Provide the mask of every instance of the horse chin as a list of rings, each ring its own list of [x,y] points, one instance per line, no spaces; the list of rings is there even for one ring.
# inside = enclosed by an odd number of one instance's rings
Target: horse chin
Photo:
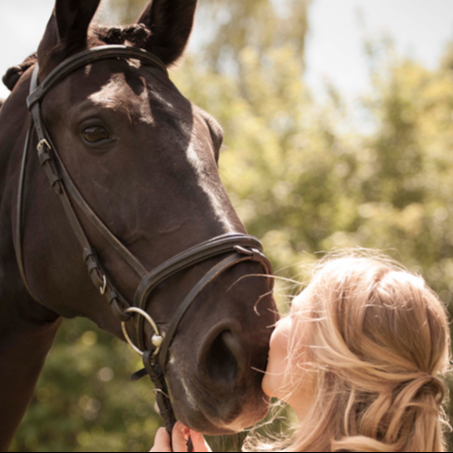
[[[196,403],[191,397],[187,398],[187,394],[183,399],[176,398],[174,402],[175,410],[178,417],[186,426],[195,431],[203,434],[212,436],[236,434],[254,425],[265,418],[269,410],[269,399],[263,394],[246,405],[238,402],[237,410],[233,410],[230,414],[223,417],[215,413],[213,406],[206,401]]]
[[[268,409],[264,409],[260,415],[251,418],[250,415],[243,417],[239,420],[235,420],[232,424],[225,424],[220,420],[208,420],[203,413],[195,413],[189,414],[186,420],[186,413],[179,419],[189,428],[204,435],[216,436],[237,434],[254,425],[263,419],[268,414]]]

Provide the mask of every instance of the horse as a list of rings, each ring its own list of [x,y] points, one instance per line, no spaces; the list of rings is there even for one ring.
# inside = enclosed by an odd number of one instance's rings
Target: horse
[[[247,234],[229,199],[219,177],[219,155],[224,133],[214,118],[182,96],[165,71],[183,55],[193,27],[197,0],[152,0],[134,25],[108,28],[92,22],[101,0],[57,0],[36,54],[7,72],[3,81],[13,91],[0,109],[0,421],[0,450],[7,450],[31,400],[38,379],[63,319],[82,316],[94,321],[101,330],[138,345],[137,331],[129,326],[132,314],[118,311],[118,300],[132,301],[142,281],[125,257],[132,257],[151,272],[192,250],[202,250],[204,255],[189,266],[174,268],[145,295],[146,304],[140,312],[147,320],[141,346],[155,352],[163,338],[169,350],[162,362],[177,416],[190,428],[211,435],[232,434],[254,424],[266,415],[269,403],[261,388],[262,372],[266,368],[270,336],[278,315],[269,282],[256,248],[234,246],[235,253],[243,257],[227,267],[224,253],[206,254],[219,241],[212,238],[243,238]],[[32,121],[27,106],[30,86],[44,84],[57,68],[82,55],[102,49],[104,57],[85,61],[52,85],[38,103],[40,119]],[[65,166],[73,192],[59,180],[48,182],[49,173]],[[189,293],[193,299],[184,308],[184,316],[179,316],[170,342],[168,338],[174,316]],[[114,46],[134,50],[133,55],[105,56]],[[82,232],[93,250],[82,258],[81,241],[76,232]],[[92,221],[87,208],[111,235],[105,234]],[[104,281],[92,286],[102,267]],[[39,153],[23,154],[28,145]],[[61,161],[49,163],[58,150]],[[60,203],[65,192],[67,206]],[[107,300],[105,293],[116,295]],[[72,209],[72,218],[64,208]]]

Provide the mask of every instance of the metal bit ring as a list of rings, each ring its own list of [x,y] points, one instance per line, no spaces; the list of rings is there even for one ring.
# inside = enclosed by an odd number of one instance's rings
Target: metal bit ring
[[[130,307],[124,311],[125,314],[136,313],[144,317],[148,322],[154,330],[154,334],[151,340],[156,349],[153,353],[153,357],[155,357],[159,354],[163,340],[163,337],[160,333],[157,324],[153,320],[149,314],[139,308],[135,307]],[[138,347],[134,345],[128,334],[126,327],[126,322],[121,322],[123,334],[126,340],[136,353],[143,357],[144,353]]]

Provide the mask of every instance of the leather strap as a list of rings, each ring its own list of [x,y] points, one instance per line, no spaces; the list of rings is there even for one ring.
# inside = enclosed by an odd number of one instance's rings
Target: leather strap
[[[175,256],[152,271],[144,277],[136,293],[134,301],[134,305],[145,310],[149,295],[157,286],[179,272],[207,260],[226,253],[234,253],[237,247],[256,249],[259,254],[263,247],[260,241],[253,236],[249,236],[239,233],[231,233],[215,238],[193,247]],[[272,268],[269,262],[270,269],[268,273],[271,273]],[[252,253],[250,251],[245,253]]]
[[[30,296],[39,303],[39,299],[32,291],[27,279],[23,254],[23,244],[22,240],[23,228],[22,224],[23,220],[23,202],[25,183],[26,171],[29,151],[33,136],[34,124],[31,117],[26,139],[21,164],[19,181],[16,210],[16,225],[15,244],[16,256],[20,274],[25,287]],[[38,82],[38,70],[33,71],[30,83],[30,93],[37,89]]]
[[[155,387],[154,392],[156,396],[156,401],[158,405],[160,414],[164,421],[167,432],[171,435],[174,426],[176,422],[176,418],[174,414],[168,389],[163,372],[158,363],[154,363],[152,355],[152,351],[146,351],[143,355],[143,363],[148,374]]]
[[[28,153],[33,132],[33,123],[30,119],[30,123],[27,134],[24,149],[20,171],[19,184],[17,197],[16,212],[15,245],[16,257],[22,281],[28,293],[35,300],[40,302],[31,289],[27,279],[23,254],[22,233],[23,235],[23,202],[25,182],[27,164],[28,160]]]
[[[102,46],[81,52],[69,58],[63,62],[55,69],[51,73],[42,83],[37,89],[33,90],[28,99],[27,103],[29,110],[37,103],[41,102],[47,93],[57,85],[63,79],[76,70],[101,60],[118,58],[119,59],[137,59],[145,63],[156,67],[161,70],[168,76],[168,71],[164,63],[156,56],[144,50],[134,47],[118,45],[109,45],[107,46]]]
[[[261,263],[266,275],[273,275],[272,265],[262,253],[263,247],[260,241],[254,237],[236,233],[230,233],[207,241],[179,254],[161,265],[143,279],[137,291],[133,304],[146,311],[148,302],[151,294],[160,284],[181,271],[212,258],[228,254],[236,256],[236,263],[232,262],[233,265],[243,261],[253,260]],[[169,349],[177,328],[188,309],[205,286],[203,278],[194,288],[179,308],[178,312],[174,315],[172,323],[166,334],[163,346],[159,354],[160,365],[164,371]],[[137,318],[136,335],[139,347],[142,350],[146,348],[146,340],[144,336],[144,318]],[[210,271],[221,268],[225,261],[223,261]],[[273,279],[268,279],[269,285],[273,289]],[[247,258],[238,259],[238,254],[247,256]],[[217,276],[226,271],[229,266],[223,269]],[[205,277],[211,274],[209,272]]]
[[[239,252],[234,254],[230,255],[215,266],[199,281],[187,296],[180,306],[175,314],[171,323],[166,333],[159,355],[160,366],[165,374],[166,368],[166,364],[169,351],[177,330],[188,309],[190,308],[198,295],[214,280],[227,270],[232,267],[242,262],[252,260],[252,255],[241,255]]]
[[[40,104],[38,103],[32,106],[31,111],[36,130],[38,137],[38,141],[41,145],[38,154],[40,162],[47,174],[49,181],[59,195],[63,195],[64,200],[68,198],[67,194],[62,194],[62,186],[61,181],[63,181],[64,185],[80,208],[98,230],[115,250],[122,256],[142,279],[148,272],[146,269],[135,257],[111,232],[102,221],[94,212],[79,191],[69,175],[57,150],[43,125],[41,113]],[[82,238],[83,235],[78,234],[79,240],[85,250],[87,241]],[[72,225],[75,220],[76,215],[74,211],[71,215],[68,213]],[[38,65],[35,67],[35,74],[39,71]],[[76,226],[76,231],[81,229]]]
[[[81,194],[72,179],[69,175],[56,149],[54,147],[54,152],[57,159],[62,181],[73,199],[88,218],[113,248],[129,265],[142,279],[149,273],[143,265],[118,239],[108,228],[92,209]]]

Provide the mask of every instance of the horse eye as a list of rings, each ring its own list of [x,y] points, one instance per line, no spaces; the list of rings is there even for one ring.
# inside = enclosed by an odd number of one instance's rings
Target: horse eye
[[[84,139],[89,143],[93,144],[98,143],[102,141],[107,140],[111,138],[111,136],[108,131],[106,131],[103,127],[97,126],[92,126],[94,127],[89,127],[84,130],[82,134]]]

